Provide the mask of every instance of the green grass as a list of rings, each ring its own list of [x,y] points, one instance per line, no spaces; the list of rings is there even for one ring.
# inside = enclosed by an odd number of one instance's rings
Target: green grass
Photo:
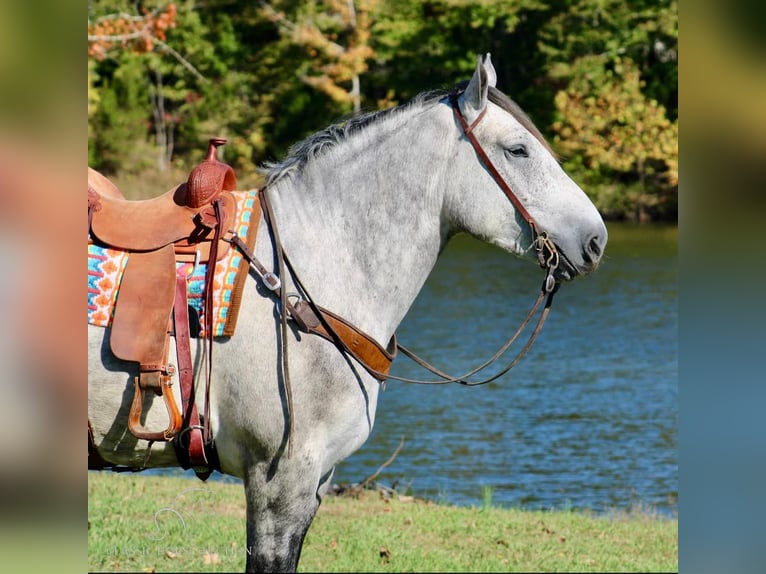
[[[309,572],[495,571],[558,572],[677,571],[677,519],[662,518],[643,510],[600,517],[574,511],[529,511],[491,507],[491,491],[486,490],[481,508],[451,507],[404,496],[388,497],[379,492],[363,491],[358,498],[332,497],[325,499],[308,534],[298,571]],[[244,571],[245,520],[242,486],[215,482],[207,483],[181,478],[89,473],[88,567],[90,571]]]

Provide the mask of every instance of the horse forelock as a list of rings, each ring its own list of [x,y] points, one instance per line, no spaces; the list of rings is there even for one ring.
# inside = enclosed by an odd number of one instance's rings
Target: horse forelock
[[[398,106],[382,110],[370,112],[355,116],[331,125],[292,146],[289,150],[285,159],[280,162],[267,162],[262,170],[266,178],[266,185],[270,184],[301,169],[308,163],[326,151],[344,142],[367,127],[397,116],[406,111],[421,110],[436,104],[452,92],[444,90],[431,90],[419,94],[407,102]],[[490,86],[488,96],[490,101],[511,115],[543,145],[553,157],[558,157],[537,127],[518,104],[500,90]],[[455,90],[462,91],[468,83],[464,82],[457,85]]]

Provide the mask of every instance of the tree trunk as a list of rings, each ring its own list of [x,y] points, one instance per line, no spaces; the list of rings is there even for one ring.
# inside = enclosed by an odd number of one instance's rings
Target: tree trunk
[[[160,172],[165,172],[168,168],[172,151],[172,146],[169,150],[168,126],[166,121],[166,117],[164,105],[164,99],[162,91],[163,81],[162,72],[157,68],[152,70],[155,80],[150,91],[152,102],[153,118],[154,116],[155,139],[158,151],[157,162],[157,167]],[[172,141],[172,132],[170,138]]]

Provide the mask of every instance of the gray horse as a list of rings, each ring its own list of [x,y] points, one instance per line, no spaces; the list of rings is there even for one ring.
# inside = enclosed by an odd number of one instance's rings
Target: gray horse
[[[284,249],[316,302],[347,319],[385,346],[415,299],[449,239],[463,231],[514,254],[532,259],[533,230],[518,208],[507,197],[470,142],[447,94],[428,92],[397,108],[362,116],[325,130],[296,145],[284,161],[267,167],[267,188]],[[215,340],[212,384],[209,397],[210,422],[222,472],[244,480],[247,511],[247,571],[296,571],[303,540],[320,503],[322,488],[330,480],[335,465],[361,447],[373,429],[380,382],[346,354],[323,338],[289,330],[289,370],[292,388],[292,409],[287,409],[282,376],[281,324],[274,297],[252,276],[245,286],[236,335]],[[557,283],[590,273],[598,266],[608,237],[604,222],[583,191],[567,176],[530,120],[495,87],[496,73],[488,56],[479,59],[474,75],[454,102],[493,166],[556,246],[561,259],[554,275]],[[148,467],[179,466],[172,444],[138,440],[126,430],[137,365],[116,359],[109,350],[109,329],[89,326],[89,419],[99,453],[108,463],[142,467],[151,448]],[[260,225],[256,256],[269,264],[275,260],[272,239],[266,225]],[[146,407],[146,426],[163,429],[168,420],[161,399]],[[193,349],[199,366],[205,345]],[[299,290],[284,276],[288,291]],[[199,410],[203,412],[202,393],[198,393]]]

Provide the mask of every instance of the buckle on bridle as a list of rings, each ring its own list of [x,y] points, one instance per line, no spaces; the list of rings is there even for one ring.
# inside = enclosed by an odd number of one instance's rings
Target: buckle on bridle
[[[534,241],[534,245],[538,255],[538,259],[541,267],[553,271],[559,266],[559,254],[553,242],[545,230],[537,235]]]
[[[547,271],[543,284],[543,289],[545,293],[552,293],[556,287],[557,283],[554,277],[554,272],[559,264],[559,254],[553,242],[546,231],[542,231],[536,235],[534,242],[534,246],[537,252],[539,263],[541,267]]]

